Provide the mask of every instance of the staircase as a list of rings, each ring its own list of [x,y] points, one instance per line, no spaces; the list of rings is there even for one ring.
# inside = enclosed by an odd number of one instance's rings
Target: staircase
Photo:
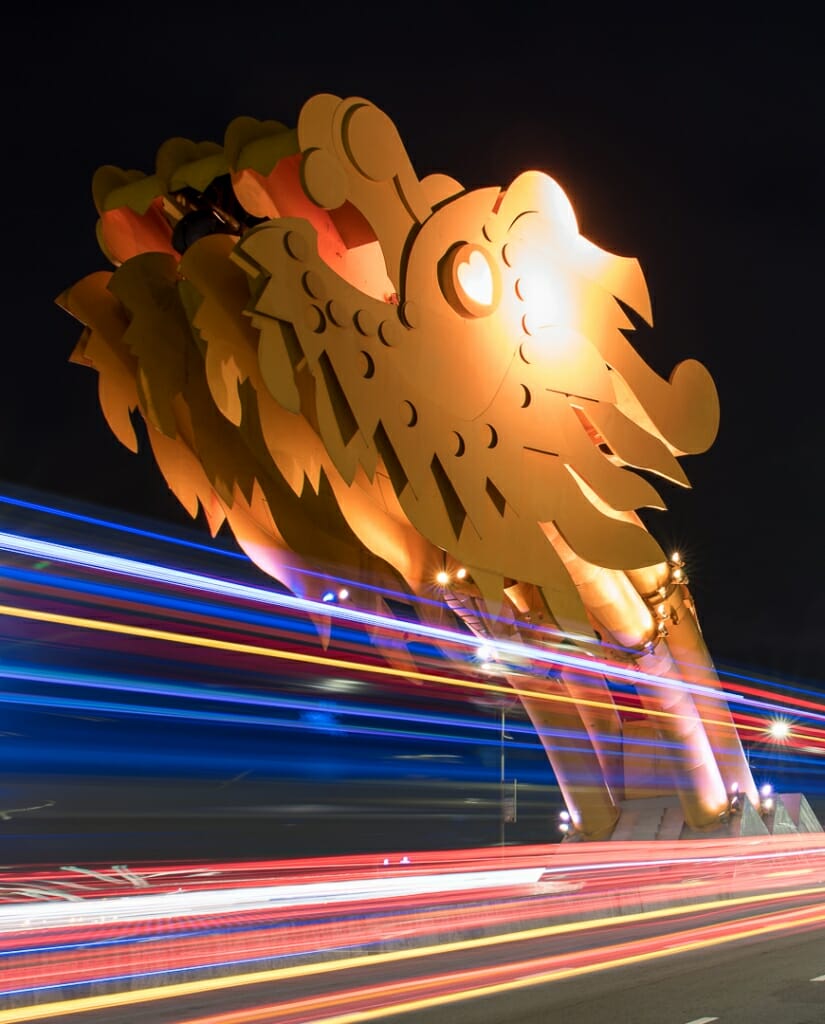
[[[686,825],[679,799],[676,795],[628,799],[620,803],[621,814],[609,841],[646,841],[722,837],[726,838],[808,832],[822,832],[823,828],[804,796],[799,793],[774,797],[774,810],[768,814],[762,814],[744,797],[739,812],[719,822],[718,826],[700,830],[691,829]]]

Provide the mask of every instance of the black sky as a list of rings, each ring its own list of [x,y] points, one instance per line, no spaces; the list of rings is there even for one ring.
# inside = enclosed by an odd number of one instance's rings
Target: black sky
[[[276,10],[257,25],[244,8],[214,17],[201,7],[192,12],[79,15],[16,14],[5,32],[3,66],[6,149],[2,217],[6,232],[4,401],[0,407],[0,484],[31,487],[61,497],[188,524],[148,455],[134,456],[115,441],[98,410],[95,373],[67,362],[80,329],[53,301],[64,288],[106,264],[96,245],[90,183],[95,168],[107,163],[152,173],[157,146],[174,135],[221,142],[226,125],[241,113],[295,124],[302,103],[316,92],[363,96],[384,109],[397,125],[419,176],[442,170],[469,186],[504,185],[529,167],[548,172],[565,188],[577,212],[582,233],[609,250],[639,258],[652,295],[655,327],[637,340],[646,358],[665,376],[680,359],[698,357],[715,376],[723,412],[719,437],[709,453],[683,460],[693,490],[662,489],[670,510],[646,519],[663,546],[684,552],[708,644],[717,662],[822,685],[823,577],[820,449],[822,445],[823,143],[825,80],[817,33],[812,26],[609,27],[529,22],[508,29],[489,24],[479,40],[453,38],[436,47],[431,30],[417,45],[411,27],[373,22],[370,43],[324,25],[325,54],[309,31],[284,25]],[[397,58],[375,63],[377,32],[389,57],[400,46]]]

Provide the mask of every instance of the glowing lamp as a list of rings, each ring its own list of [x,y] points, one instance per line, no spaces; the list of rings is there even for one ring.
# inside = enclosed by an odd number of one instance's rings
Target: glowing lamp
[[[782,719],[778,719],[771,722],[768,729],[768,732],[771,738],[778,741],[786,740],[790,734],[790,723]]]
[[[497,306],[500,288],[499,273],[487,251],[480,246],[473,244],[461,243],[450,252],[442,271],[442,288],[447,299],[462,316],[471,317],[487,316]]]
[[[436,581],[439,586],[444,586],[448,583],[450,579],[449,574],[444,570],[440,570],[436,575]]]
[[[494,647],[488,644],[482,644],[477,649],[477,658],[482,662],[490,662],[495,660],[496,656],[496,652]]]

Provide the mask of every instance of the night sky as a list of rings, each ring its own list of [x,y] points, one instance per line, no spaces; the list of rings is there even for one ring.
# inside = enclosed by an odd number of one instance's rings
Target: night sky
[[[540,169],[554,176],[572,199],[582,233],[608,250],[639,258],[653,298],[654,327],[636,340],[646,359],[664,376],[685,357],[702,360],[716,380],[722,411],[720,434],[710,452],[682,460],[693,489],[660,486],[670,511],[645,516],[662,546],[683,552],[709,648],[720,667],[743,666],[776,678],[825,686],[821,652],[825,560],[821,540],[822,348],[823,115],[825,84],[817,32],[808,29],[719,27],[699,30],[627,27],[622,34],[569,25],[521,25],[530,42],[525,55],[519,31],[489,25],[483,41],[432,51],[422,40],[420,57],[372,63],[367,45],[338,41],[333,60],[271,12],[263,24],[233,22],[228,7],[220,24],[176,10],[153,21],[108,13],[84,20],[73,10],[47,19],[21,13],[6,27],[3,60],[5,137],[3,224],[6,232],[4,401],[0,407],[0,489],[23,485],[60,500],[88,501],[104,509],[145,515],[180,526],[189,523],[147,453],[132,455],[111,435],[96,402],[97,374],[68,361],[81,327],[53,303],[59,292],[90,272],[108,267],[95,242],[91,178],[102,163],[152,172],[157,146],[172,136],[221,142],[228,122],[242,114],[295,125],[301,105],[316,92],[363,96],[385,110],[398,127],[418,175],[444,171],[471,187],[507,184],[524,169]],[[371,31],[385,31],[412,53],[416,34],[377,22]]]

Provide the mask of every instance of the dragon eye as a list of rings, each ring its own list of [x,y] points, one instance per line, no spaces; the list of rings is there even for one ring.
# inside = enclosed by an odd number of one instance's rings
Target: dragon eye
[[[499,277],[497,269],[487,252],[480,246],[468,243],[460,243],[448,251],[442,262],[440,273],[442,290],[452,306],[463,316],[480,317],[490,314],[497,306],[499,295]]]

